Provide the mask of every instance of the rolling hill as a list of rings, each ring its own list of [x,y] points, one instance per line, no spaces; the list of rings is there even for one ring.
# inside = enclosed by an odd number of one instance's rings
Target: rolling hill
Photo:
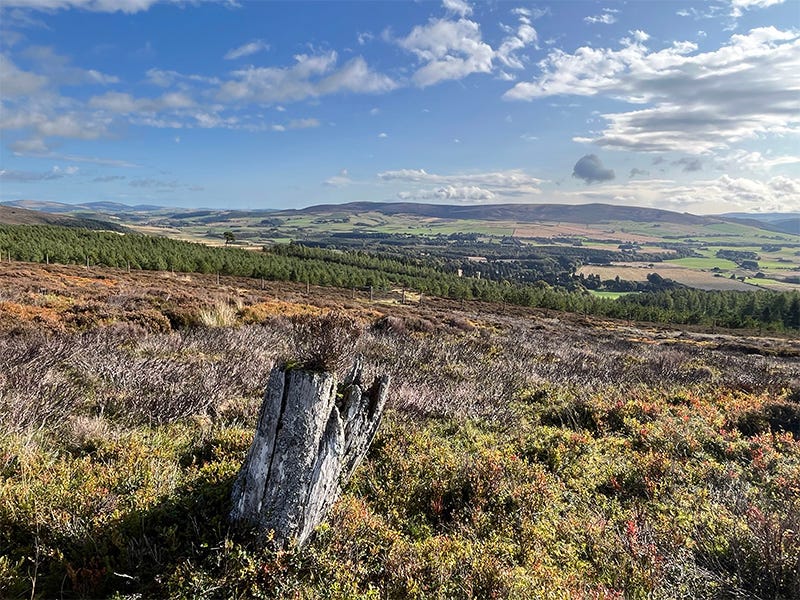
[[[37,210],[31,210],[5,205],[0,205],[0,223],[15,225],[55,225],[74,228],[80,228],[121,232],[131,231],[124,226],[99,219],[50,213]]]
[[[670,223],[696,225],[702,225],[723,222],[722,218],[701,216],[658,209],[600,204],[572,205],[550,204],[513,204],[471,205],[465,206],[394,202],[356,202],[338,205],[324,204],[300,209],[279,211],[273,214],[278,217],[302,214],[312,215],[317,214],[348,215],[366,212],[376,212],[387,215],[410,215],[420,217],[456,219],[475,219],[493,221],[535,222],[540,221],[586,223],[600,223],[618,220],[655,223]]]
[[[149,212],[164,211],[165,207],[154,205],[129,205],[113,202],[102,201],[73,204],[50,201],[28,200],[16,200],[0,203],[0,206],[18,208],[54,214],[70,214],[82,212],[113,214],[136,212]]]

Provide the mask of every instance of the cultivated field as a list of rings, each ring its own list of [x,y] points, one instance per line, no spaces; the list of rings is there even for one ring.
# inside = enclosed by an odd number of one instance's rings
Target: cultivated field
[[[620,263],[607,266],[593,265],[587,265],[580,268],[577,273],[587,276],[593,274],[598,275],[604,280],[618,278],[630,281],[646,281],[648,274],[656,273],[661,276],[695,288],[710,290],[727,290],[750,291],[758,288],[735,279],[731,279],[727,276],[720,276],[708,270],[694,268],[666,261],[662,263],[657,263],[652,266],[642,263]]]

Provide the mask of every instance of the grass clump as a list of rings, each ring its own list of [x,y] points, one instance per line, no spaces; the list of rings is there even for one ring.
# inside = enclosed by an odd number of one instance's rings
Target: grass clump
[[[198,315],[198,319],[201,325],[208,327],[231,327],[237,324],[240,308],[229,302],[217,300],[212,307],[201,309]]]

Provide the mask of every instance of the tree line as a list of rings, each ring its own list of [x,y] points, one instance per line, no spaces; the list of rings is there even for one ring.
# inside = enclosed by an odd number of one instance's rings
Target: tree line
[[[101,265],[110,267],[232,275],[350,288],[354,287],[381,290],[403,287],[418,290],[428,295],[465,300],[475,299],[639,321],[716,326],[734,328],[800,329],[800,292],[759,292],[714,291],[680,288],[634,294],[615,300],[593,296],[583,289],[569,289],[542,281],[527,283],[510,280],[494,280],[461,277],[414,258],[403,260],[372,256],[368,253],[306,248],[297,244],[264,247],[261,251],[212,247],[196,243],[130,233],[126,234],[42,225],[0,225],[0,251],[3,256],[22,261]]]

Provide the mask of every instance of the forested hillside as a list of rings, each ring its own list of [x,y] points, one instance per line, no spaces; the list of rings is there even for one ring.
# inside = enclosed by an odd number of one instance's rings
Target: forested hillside
[[[655,292],[632,294],[617,300],[596,297],[582,291],[570,291],[544,283],[524,284],[506,280],[496,281],[464,277],[438,269],[435,265],[412,259],[403,261],[373,256],[365,253],[310,249],[295,245],[279,245],[258,251],[229,248],[213,248],[200,244],[148,236],[46,226],[2,225],[0,229],[0,250],[4,256],[23,261],[99,265],[122,268],[225,274],[351,288],[389,289],[395,287],[414,289],[425,294],[465,300],[476,299],[640,321],[693,324],[739,328],[800,329],[800,292],[709,292],[679,287]]]

